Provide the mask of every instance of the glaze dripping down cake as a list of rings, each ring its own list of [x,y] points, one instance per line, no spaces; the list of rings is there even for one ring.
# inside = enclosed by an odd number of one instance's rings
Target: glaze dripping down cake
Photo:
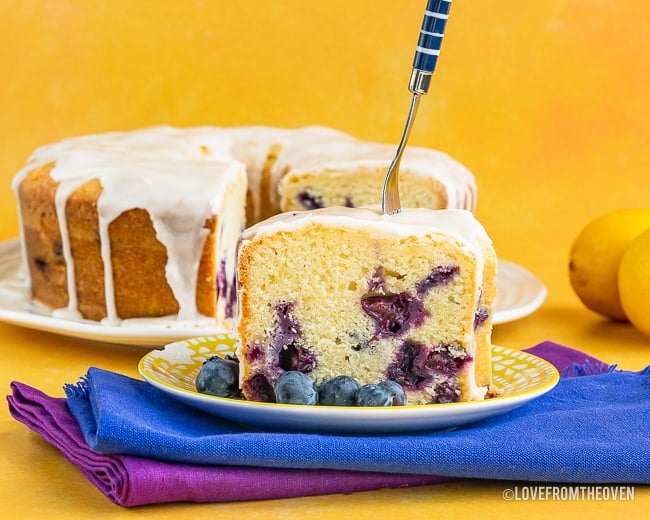
[[[256,401],[274,401],[273,385],[281,373],[298,370],[310,376],[317,384],[340,375],[348,375],[362,384],[392,380],[403,386],[410,404],[443,403],[484,399],[491,382],[491,337],[493,306],[496,290],[496,255],[490,238],[469,210],[405,209],[396,215],[383,215],[371,209],[338,207],[277,215],[246,230],[240,242],[238,267],[240,311],[238,327],[239,338],[240,383],[245,398]]]
[[[176,128],[161,126],[125,132],[114,132],[73,138],[39,148],[15,177],[13,187],[18,199],[25,279],[32,297],[62,318],[101,320],[113,325],[130,318],[169,317],[182,320],[212,320],[229,329],[236,314],[235,281],[235,245],[243,228],[282,211],[334,205],[353,206],[378,202],[381,184],[395,146],[364,142],[330,128],[310,127],[293,130],[258,126],[225,128],[213,127]],[[474,209],[476,189],[472,174],[443,153],[425,149],[408,150],[402,162],[404,205]]]
[[[28,172],[18,188],[21,208],[22,237],[33,297],[38,301],[55,310],[54,315],[61,318],[102,320],[114,324],[123,319],[175,315],[180,319],[194,319],[198,316],[214,316],[223,321],[232,316],[235,299],[234,287],[234,254],[239,234],[244,225],[245,173],[242,165],[213,163],[173,163],[143,160],[131,157],[121,163],[116,157],[80,156],[76,152],[69,156],[60,156],[56,163],[47,163]]]

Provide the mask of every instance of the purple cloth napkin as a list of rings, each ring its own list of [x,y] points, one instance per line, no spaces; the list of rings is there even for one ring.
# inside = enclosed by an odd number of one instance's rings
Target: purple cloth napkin
[[[395,488],[443,483],[454,479],[439,476],[318,469],[286,469],[230,466],[206,466],[167,462],[141,457],[100,453],[92,450],[85,440],[78,424],[70,412],[64,398],[51,397],[25,384],[15,382],[10,385],[13,393],[8,398],[11,415],[56,447],[106,496],[120,506],[136,506],[169,502],[218,502],[271,499],[354,492],[384,488]]]
[[[287,469],[233,466],[209,466],[168,462],[135,456],[99,453],[88,445],[78,424],[70,412],[64,398],[54,398],[24,384],[15,381],[11,386],[13,393],[8,398],[10,412],[15,419],[23,423],[59,449],[102,493],[119,505],[130,506],[179,501],[210,502],[281,498],[336,493],[349,493],[386,487],[400,487],[433,484],[449,481],[445,476],[336,470],[330,469]],[[550,342],[544,342],[526,351],[552,362],[564,377],[602,373],[608,370],[608,365],[579,351]]]

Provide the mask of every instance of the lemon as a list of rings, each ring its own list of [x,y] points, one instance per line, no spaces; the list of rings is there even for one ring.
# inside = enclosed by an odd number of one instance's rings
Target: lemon
[[[623,209],[604,214],[590,221],[578,234],[571,247],[569,257],[569,278],[574,291],[586,307],[602,315],[618,320],[628,320],[621,303],[618,286],[618,275],[619,265],[626,250],[632,241],[645,230],[650,229],[650,208],[640,209]]]
[[[650,230],[647,230],[634,239],[624,254],[619,267],[618,281],[621,304],[630,322],[639,330],[645,334],[650,335]]]

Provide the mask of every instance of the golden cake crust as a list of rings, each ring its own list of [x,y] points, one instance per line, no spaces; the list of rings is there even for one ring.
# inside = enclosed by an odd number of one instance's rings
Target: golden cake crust
[[[115,304],[118,318],[155,317],[171,315],[178,312],[179,306],[166,279],[167,251],[157,238],[151,218],[145,209],[135,208],[123,213],[108,225],[109,232]],[[55,196],[58,185],[49,175],[56,163],[49,163],[28,172],[18,189],[25,246],[31,281],[32,294],[35,300],[51,308],[64,308],[70,304],[67,283],[67,265],[62,249],[62,238],[56,213]],[[104,266],[102,259],[97,201],[103,189],[98,179],[93,179],[73,191],[68,198],[65,207],[67,230],[74,262],[74,275],[79,312],[84,319],[98,320],[107,317]],[[214,316],[216,312],[216,270],[214,253],[217,243],[216,229],[217,217],[213,216],[204,226],[208,233],[203,247],[198,269],[196,303],[200,312],[206,316]]]
[[[32,294],[34,299],[51,308],[60,308],[68,305],[68,294],[66,270],[66,263],[63,255],[61,234],[59,228],[55,202],[55,195],[58,185],[49,175],[55,163],[48,163],[31,171],[19,186],[18,195],[20,204],[23,239],[27,250],[27,264],[31,278]]]

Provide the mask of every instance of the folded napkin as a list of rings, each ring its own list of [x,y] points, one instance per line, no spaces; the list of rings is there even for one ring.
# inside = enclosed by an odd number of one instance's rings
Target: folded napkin
[[[226,466],[212,466],[176,463],[125,455],[100,453],[92,449],[86,442],[79,426],[67,407],[65,399],[52,397],[26,385],[14,382],[12,386],[13,393],[8,399],[12,415],[57,448],[105,495],[115,503],[124,506],[136,506],[159,503],[184,501],[199,502],[221,502],[294,497],[324,494],[345,493],[389,487],[393,488],[441,483],[450,480],[442,477],[424,475],[325,470],[311,470]]]
[[[460,477],[582,483],[650,483],[650,368],[640,372],[618,371],[581,352],[550,342],[545,342],[527,351],[553,362],[564,376],[552,391],[509,413],[455,431],[383,436],[353,436],[259,431],[193,410],[146,383],[93,367],[77,385],[66,385],[67,400],[51,398],[20,383],[12,383],[13,395],[8,396],[11,414],[59,448],[100,489],[118,503],[132,505],[177,500],[213,501],[296,496],[440,482],[439,477],[455,478]],[[433,480],[408,480],[412,477],[428,477]]]

